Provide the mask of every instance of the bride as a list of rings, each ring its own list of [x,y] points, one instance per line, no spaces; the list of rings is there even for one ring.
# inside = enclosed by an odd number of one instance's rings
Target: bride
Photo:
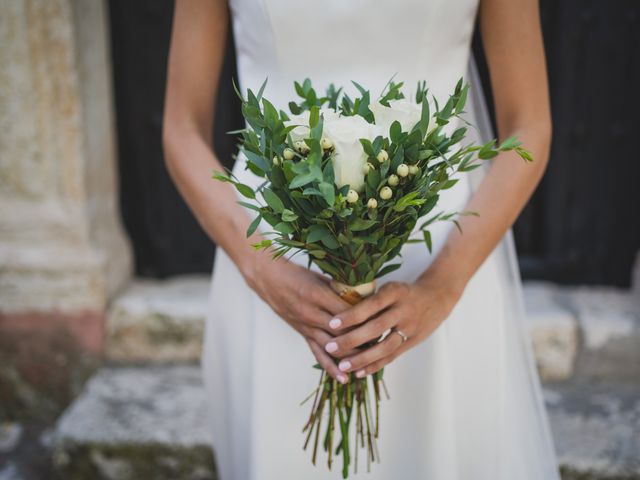
[[[381,463],[372,465],[370,473],[360,464],[358,474],[369,479],[492,480],[554,480],[559,478],[553,444],[523,318],[521,288],[509,229],[544,173],[552,130],[537,0],[229,0],[177,0],[175,10],[168,71],[163,137],[167,166],[179,190],[211,239],[218,245],[212,279],[202,363],[210,415],[208,420],[220,480],[324,479],[340,478],[339,468],[311,464],[310,453],[301,449],[308,407],[298,404],[317,384],[316,360],[338,381],[346,381],[345,371],[368,376],[383,367],[391,399],[382,401],[379,447]],[[306,258],[271,260],[270,255],[249,246],[260,240],[259,232],[244,236],[251,219],[229,184],[212,181],[211,172],[223,169],[212,147],[213,115],[229,20],[234,30],[240,90],[256,89],[269,77],[264,96],[283,109],[295,96],[292,82],[309,77],[320,93],[332,82],[354,94],[353,79],[378,95],[389,78],[404,82],[407,93],[423,78],[436,98],[444,102],[460,76],[470,79],[473,87],[467,119],[478,127],[479,140],[492,136],[469,48],[477,17],[489,66],[499,139],[516,134],[536,159],[531,165],[521,161],[512,152],[499,155],[474,179],[463,178],[440,199],[443,210],[475,210],[481,216],[461,218],[462,234],[445,221],[432,230],[433,256],[423,245],[409,244],[402,249],[403,267],[383,279],[378,293],[351,308],[337,296],[317,269],[305,269]],[[243,182],[255,186],[259,179],[244,168],[245,157],[239,156],[232,172]],[[354,348],[379,336],[390,326],[405,334],[387,336],[384,341],[363,351]]]

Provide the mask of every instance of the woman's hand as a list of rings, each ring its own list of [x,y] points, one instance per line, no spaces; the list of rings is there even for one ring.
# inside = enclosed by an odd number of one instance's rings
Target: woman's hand
[[[340,359],[339,369],[344,372],[353,372],[360,378],[374,373],[403,353],[421,342],[434,332],[447,317],[460,297],[462,290],[448,287],[442,282],[427,277],[414,283],[390,282],[384,285],[377,293],[338,315],[340,322],[337,328],[348,329],[346,333],[341,332],[324,345],[325,350]],[[387,330],[394,327],[403,332],[409,338],[405,342],[400,335],[391,331],[383,340],[368,348],[352,353],[355,348],[371,340],[377,339]]]
[[[304,337],[317,361],[331,376],[342,383],[346,383],[348,377],[340,371],[331,356],[322,347],[333,338],[328,332],[331,319],[348,309],[350,305],[339,297],[331,288],[326,277],[284,259],[273,260],[265,256],[252,263],[251,273],[244,276],[252,289],[283,319]],[[353,349],[345,352],[353,354],[357,351]]]

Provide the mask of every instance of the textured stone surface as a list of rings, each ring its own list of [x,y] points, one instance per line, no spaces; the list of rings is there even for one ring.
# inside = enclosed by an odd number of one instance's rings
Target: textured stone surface
[[[573,372],[574,364],[578,348],[578,329],[577,320],[574,314],[558,302],[555,294],[557,290],[554,285],[537,282],[529,282],[524,285],[524,293],[529,329],[532,339],[538,370],[543,381],[560,381],[569,378]]]
[[[551,425],[559,458],[566,478],[621,479],[640,479],[640,386],[610,385],[595,386],[581,385],[573,386],[569,385],[549,387],[545,388],[545,396],[549,412]]]
[[[197,367],[193,366],[110,368],[101,370],[89,383],[85,392],[59,422],[53,438],[55,463],[59,472],[67,473],[70,479],[94,478],[98,479],[169,478],[178,471],[185,475],[172,478],[212,478],[213,466],[206,429],[205,400]],[[587,386],[583,385],[557,384],[544,390],[559,459],[565,480],[640,479],[640,386],[620,385]]]
[[[198,361],[200,354],[203,328],[208,306],[209,276],[177,276],[169,280],[135,280],[112,304],[107,317],[107,354],[109,359],[121,362],[145,362]],[[572,374],[578,344],[578,335],[576,318],[574,314],[555,300],[556,287],[550,284],[525,284],[525,299],[527,303],[528,319],[533,340],[534,351],[542,378],[547,381],[563,380]]]
[[[582,334],[583,344],[577,363],[576,375],[587,379],[624,381],[634,384],[640,384],[640,292],[631,290],[627,291],[618,289],[603,287],[579,287],[564,291],[565,299],[577,316]]]
[[[0,151],[0,307],[4,313],[14,313],[51,311],[76,312],[81,310],[102,311],[109,296],[128,278],[130,270],[130,254],[119,224],[116,202],[113,137],[104,3],[63,0],[17,0],[0,2]]]
[[[0,315],[0,420],[28,420],[52,421],[62,412],[80,391],[84,382],[96,368],[102,343],[102,327],[105,319],[101,316],[87,314],[72,315],[53,312],[49,314]]]
[[[205,399],[198,368],[189,366],[168,367],[128,368],[110,368],[101,370],[88,384],[85,391],[59,421],[53,438],[55,467],[64,478],[72,480],[85,478],[122,480],[146,478],[163,479],[213,479],[213,457],[210,450],[206,427]]]
[[[144,280],[137,280],[120,296],[114,301],[109,311],[107,321],[107,355],[111,360],[122,361],[196,361],[200,358],[203,329],[208,303],[209,276],[183,276],[164,281]]]

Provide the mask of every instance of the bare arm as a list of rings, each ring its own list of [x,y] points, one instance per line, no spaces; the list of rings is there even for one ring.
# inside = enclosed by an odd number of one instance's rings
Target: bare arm
[[[469,201],[467,209],[479,212],[480,217],[464,217],[460,219],[463,235],[453,228],[445,244],[431,265],[415,283],[389,282],[376,294],[340,315],[343,328],[363,324],[345,334],[341,333],[332,340],[329,349],[343,361],[344,371],[360,372],[359,376],[374,373],[399,355],[426,339],[447,317],[460,297],[467,283],[513,223],[542,177],[547,164],[551,134],[551,125],[547,77],[537,0],[481,0],[479,14],[481,30],[494,94],[499,139],[517,135],[534,157],[534,163],[525,163],[513,152],[501,153],[493,162],[482,183]],[[389,335],[381,342],[354,357],[349,351],[352,347],[378,337],[389,327],[396,327],[410,337],[403,344],[400,335]]]
[[[251,220],[246,212],[236,203],[237,197],[230,184],[211,181],[212,170],[222,171],[223,167],[212,149],[213,118],[220,71],[223,60],[229,20],[226,2],[219,0],[177,1],[175,11],[169,59],[163,131],[163,143],[167,167],[177,187],[207,234],[228,254],[246,276],[255,256],[265,254],[254,252],[244,234]]]
[[[538,0],[482,0],[479,13],[481,32],[489,68],[492,87],[494,93],[498,138],[503,139],[516,135],[533,154],[534,162],[530,164],[520,160],[515,152],[504,153],[495,158],[484,180],[468,204],[468,209],[479,212],[481,217],[465,217],[460,220],[464,234],[453,230],[432,268],[423,276],[424,280],[435,274],[450,277],[456,289],[462,289],[516,219],[542,177],[547,164],[551,137],[551,122],[546,65],[540,26]]]
[[[250,246],[261,239],[256,231],[249,240],[245,235],[251,219],[238,203],[236,194],[230,184],[211,180],[212,170],[222,171],[222,166],[212,150],[212,137],[215,100],[228,30],[228,9],[225,0],[177,0],[175,10],[169,60],[163,128],[163,146],[168,170],[181,194],[205,231],[229,256],[239,269],[246,281],[274,311],[304,337],[317,360],[335,379],[344,379],[333,361],[321,346],[330,336],[323,329],[335,314],[342,311],[349,306],[332,291],[323,277],[284,259],[272,261],[268,252],[255,250]]]

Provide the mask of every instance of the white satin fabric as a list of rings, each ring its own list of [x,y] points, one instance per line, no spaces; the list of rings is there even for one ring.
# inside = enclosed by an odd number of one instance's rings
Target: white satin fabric
[[[357,476],[371,480],[559,480],[553,446],[525,324],[521,288],[510,231],[473,277],[451,315],[432,336],[385,367],[385,379],[392,399],[382,401],[379,446],[381,461],[367,473],[362,450]],[[230,0],[236,46],[240,89],[256,91],[268,75],[265,97],[282,109],[294,98],[293,81],[309,77],[319,92],[331,81],[355,96],[354,79],[377,95],[392,75],[405,82],[406,92],[413,95],[417,80],[425,79],[435,95],[444,102],[460,76],[472,80],[467,119],[480,128],[472,133],[479,140],[493,136],[469,50],[478,0]],[[310,463],[310,451],[302,451],[304,425],[311,405],[298,405],[317,384],[319,373],[310,367],[316,362],[303,338],[283,321],[247,285],[227,255],[218,248],[214,266],[202,364],[210,412],[210,431],[221,480],[323,480],[340,478],[340,459],[330,473],[323,453],[316,468]],[[413,281],[433,258],[422,243],[403,247],[403,266],[381,280]],[[460,210],[482,178],[482,168],[474,176],[464,178],[441,198],[441,209]],[[440,249],[452,224],[440,223],[432,229],[434,255]],[[243,182],[257,186],[259,179],[244,169],[244,158],[240,155],[233,171]],[[293,261],[306,265],[306,256],[297,255]]]

